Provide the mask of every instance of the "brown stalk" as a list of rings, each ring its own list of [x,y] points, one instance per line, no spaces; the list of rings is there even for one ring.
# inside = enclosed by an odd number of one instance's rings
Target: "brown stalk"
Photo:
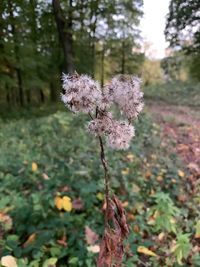
[[[99,142],[101,150],[100,154],[102,165],[104,169],[104,173],[105,189],[106,204],[105,217],[105,226],[109,225],[108,224],[109,207],[109,181],[108,166],[107,161],[106,163],[104,148],[102,138],[103,137],[99,136]]]
[[[105,156],[105,152],[102,137],[100,136],[98,136],[100,147],[100,156],[102,164],[104,170],[104,174],[105,190],[106,207],[105,212],[105,226],[108,226],[108,222],[109,208],[109,180],[108,165]],[[98,113],[98,108],[97,106],[95,116],[97,119]],[[89,113],[90,118],[93,120],[91,113]]]
[[[102,164],[104,170],[105,192],[105,201],[106,205],[105,212],[105,225],[104,234],[100,246],[100,251],[99,256],[97,260],[97,267],[121,267],[122,265],[123,259],[125,252],[123,243],[124,239],[128,236],[129,228],[127,224],[125,211],[119,199],[114,195],[110,198],[109,185],[109,181],[110,179],[108,169],[108,165],[105,157],[105,153],[103,141],[101,135],[98,136],[100,147],[100,156]],[[95,116],[97,119],[99,111],[97,107]],[[89,113],[90,118],[93,120],[93,116]]]

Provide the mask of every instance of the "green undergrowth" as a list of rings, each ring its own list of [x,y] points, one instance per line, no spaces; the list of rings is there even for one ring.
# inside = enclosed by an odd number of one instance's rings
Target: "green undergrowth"
[[[11,255],[15,257],[19,267],[76,266],[90,267],[95,266],[96,253],[91,252],[90,246],[86,241],[85,226],[89,226],[92,231],[101,236],[103,229],[103,172],[100,162],[99,155],[98,140],[88,134],[85,130],[85,124],[87,118],[71,114],[67,112],[57,111],[56,113],[41,117],[24,118],[7,122],[0,122],[0,238],[0,256]],[[188,261],[195,266],[199,266],[200,259],[198,251],[194,249],[197,241],[193,238],[197,233],[196,225],[198,221],[198,205],[200,201],[198,197],[189,197],[186,202],[180,201],[180,196],[187,195],[188,186],[185,181],[187,174],[176,154],[172,152],[173,140],[163,141],[159,125],[155,124],[147,114],[143,114],[136,124],[136,135],[129,151],[113,151],[106,148],[106,156],[110,167],[110,171],[112,191],[118,196],[126,209],[130,226],[129,247],[132,256],[124,259],[125,266],[129,267],[140,266],[175,266],[188,266]],[[54,200],[57,195],[70,197],[72,201],[79,199],[82,205],[80,209],[73,208],[70,212],[57,209]],[[151,256],[146,253],[141,253],[139,249],[140,245],[154,252],[158,256]]]
[[[194,108],[199,109],[200,103],[200,84],[198,83],[184,82],[170,82],[170,83],[154,85],[146,87],[145,90],[145,95],[146,99],[151,100],[159,101],[163,101],[169,104],[181,105],[190,106]]]

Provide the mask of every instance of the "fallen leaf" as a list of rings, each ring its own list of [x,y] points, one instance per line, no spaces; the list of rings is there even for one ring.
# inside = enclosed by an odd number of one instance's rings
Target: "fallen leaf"
[[[45,173],[43,173],[42,176],[44,180],[50,180],[50,177]]]
[[[98,245],[90,245],[92,246],[88,246],[87,249],[89,252],[95,253],[99,253],[100,249],[100,246]]]
[[[200,237],[200,220],[199,220],[196,225],[195,228],[196,228],[195,237],[197,239],[199,239]]]
[[[126,201],[122,203],[122,207],[126,207],[130,204],[128,203],[130,202]]]
[[[156,177],[156,180],[159,181],[163,181],[163,177],[160,175]]]
[[[7,267],[18,267],[16,260],[13,256],[9,255],[5,256],[4,255],[1,259],[1,265]]]
[[[187,152],[189,150],[189,146],[184,144],[179,144],[177,149],[178,149],[179,152]]]
[[[5,213],[4,212],[0,212],[0,223],[2,223],[4,229],[6,230],[10,230],[12,228],[13,222],[11,217]]]
[[[86,243],[89,245],[94,245],[99,238],[97,234],[92,230],[91,229],[89,226],[86,226],[85,229],[85,233]]]
[[[34,162],[32,162],[32,170],[33,172],[37,171],[38,167],[38,165]]]
[[[134,225],[133,230],[135,233],[139,233],[140,229],[138,225]]]
[[[98,194],[97,192],[97,196],[96,194],[97,199],[101,201],[104,200],[104,196],[100,191]]]
[[[66,196],[65,195],[62,199],[62,206],[64,210],[70,212],[72,209],[72,203],[70,198]]]
[[[62,209],[62,198],[58,196],[56,196],[54,200],[55,204],[55,205],[59,211],[60,210]]]
[[[26,247],[35,241],[36,237],[36,234],[34,233],[30,235],[23,245],[23,247]]]
[[[151,157],[152,159],[156,159],[158,157],[154,154],[152,154]],[[155,135],[157,132],[156,130],[156,132]]]
[[[185,175],[185,174],[182,170],[178,170],[178,174],[182,179]]]
[[[178,198],[179,201],[184,203],[185,202],[187,201],[187,196],[185,195],[179,195]]]
[[[133,214],[129,213],[127,215],[128,220],[133,221],[135,221],[135,216]]]
[[[63,239],[58,239],[57,242],[58,244],[64,247],[67,247],[67,242],[66,241],[67,239],[65,235],[61,238]]]
[[[72,202],[72,205],[73,209],[78,210],[84,209],[83,208],[84,204],[81,198],[76,198],[78,199],[74,199]]]
[[[60,192],[66,192],[71,191],[71,188],[69,186],[65,186],[61,188],[60,187]]]
[[[198,165],[195,163],[192,162],[188,164],[188,168],[193,171],[197,172],[199,174],[200,173],[200,169]]]
[[[122,176],[123,175],[128,175],[130,173],[130,169],[128,168],[127,168],[121,171]]]
[[[139,246],[137,249],[137,252],[140,253],[150,256],[155,256],[153,257],[159,256],[147,248],[143,246]]]
[[[150,178],[152,174],[150,171],[147,171],[145,174],[145,176],[146,178]]]
[[[135,156],[132,154],[127,154],[126,158],[127,158],[128,161],[133,162]]]
[[[58,210],[62,210],[62,209],[68,212],[70,212],[72,209],[72,205],[71,198],[70,198],[67,196],[62,197],[58,196],[56,196],[54,200],[55,204],[55,206],[56,206]]]
[[[140,192],[141,189],[140,188],[137,184],[134,183],[132,186],[132,192],[136,193]]]
[[[165,235],[164,231],[163,233],[162,231],[158,236],[158,240],[161,241],[164,239]]]

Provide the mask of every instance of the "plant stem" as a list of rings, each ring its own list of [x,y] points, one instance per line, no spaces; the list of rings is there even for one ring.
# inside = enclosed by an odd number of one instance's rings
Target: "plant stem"
[[[104,170],[104,174],[105,190],[106,207],[105,214],[105,225],[108,226],[108,222],[109,208],[109,180],[108,165],[105,156],[103,141],[101,136],[99,134],[98,139],[99,137],[99,142],[101,151],[100,152],[100,156],[102,164]],[[97,106],[95,116],[97,119],[98,113],[98,108]],[[89,115],[92,120],[94,119],[90,112]]]
[[[105,189],[106,204],[105,219],[105,225],[108,225],[108,221],[109,205],[109,181],[108,166],[107,162],[105,158],[104,146],[103,143],[102,138],[103,137],[99,136],[99,142],[101,150],[100,154],[102,165],[104,169],[104,173]]]

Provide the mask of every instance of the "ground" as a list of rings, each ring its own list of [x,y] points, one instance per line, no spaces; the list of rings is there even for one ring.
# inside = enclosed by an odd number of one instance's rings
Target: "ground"
[[[13,119],[2,118],[0,122],[0,179],[1,183],[0,194],[0,252],[1,256],[10,255],[17,261],[19,267],[45,267],[49,266],[64,267],[94,267],[99,245],[99,241],[103,231],[104,190],[103,175],[99,157],[99,150],[96,140],[85,131],[85,125],[88,118],[72,114],[63,109],[53,110],[48,107],[32,113],[21,112]],[[125,250],[131,252],[131,257],[125,258],[124,263],[126,267],[157,267],[200,266],[200,219],[199,206],[200,202],[199,169],[199,114],[196,108],[185,106],[176,106],[166,102],[154,101],[146,100],[146,107],[144,112],[135,124],[136,130],[136,135],[128,151],[112,151],[106,147],[106,157],[108,161],[111,180],[112,191],[118,196],[126,210],[130,228],[130,234]]]
[[[182,106],[167,104],[164,102],[148,102],[148,109],[156,120],[161,126],[164,134],[162,138],[167,138],[168,136],[174,139],[175,143],[175,150],[182,158],[191,173],[194,177],[199,178],[200,176],[200,111],[187,106]]]

